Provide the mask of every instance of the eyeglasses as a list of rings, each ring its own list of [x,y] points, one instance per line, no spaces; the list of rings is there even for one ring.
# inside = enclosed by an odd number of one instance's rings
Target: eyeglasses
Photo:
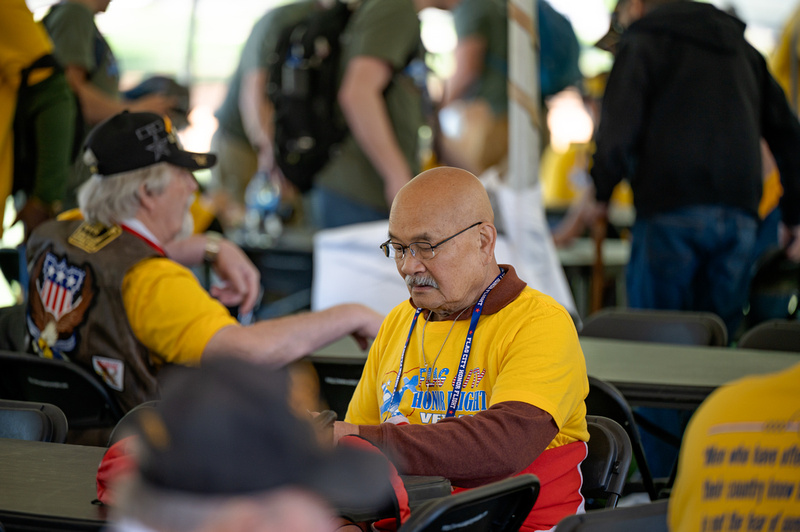
[[[470,226],[441,241],[434,245],[427,242],[413,242],[406,246],[388,240],[379,246],[386,256],[397,261],[403,260],[405,256],[405,250],[408,249],[413,257],[422,260],[428,260],[434,257],[438,247],[470,229],[481,224],[483,222],[476,222]]]

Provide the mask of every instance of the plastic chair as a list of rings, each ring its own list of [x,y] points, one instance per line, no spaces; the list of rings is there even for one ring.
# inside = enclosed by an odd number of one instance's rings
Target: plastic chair
[[[458,532],[506,532],[517,531],[533,507],[539,492],[539,480],[535,475],[523,474],[431,501],[413,511],[408,521],[399,528],[398,532],[429,532],[447,530],[458,530]]]
[[[80,429],[104,427],[112,427],[124,416],[121,408],[100,380],[74,363],[43,358],[34,355],[0,351],[0,398],[48,403],[55,405],[66,415],[70,429]]]
[[[594,313],[586,319],[580,332],[580,336],[647,342],[655,342],[690,345],[726,346],[728,342],[727,329],[721,318],[715,314],[708,312],[702,312],[609,308]]]
[[[646,459],[641,439],[634,414],[623,394],[613,385],[593,376],[589,376],[589,393],[585,401],[587,412],[587,420],[592,416],[602,416],[615,421],[622,427],[628,436],[632,451],[633,457],[636,461],[642,478],[642,483],[644,488],[651,500],[656,500],[658,496],[658,490]]]
[[[0,437],[33,441],[63,443],[67,440],[68,425],[67,418],[59,408],[51,404],[22,401],[4,400],[0,399]]]
[[[159,400],[153,400],[138,405],[125,414],[117,423],[109,436],[108,447],[110,447],[115,443],[124,438],[133,434],[138,424],[138,420],[144,410],[153,409],[159,404]]]
[[[601,416],[586,416],[590,439],[588,443],[588,455],[581,465],[583,480],[582,494],[587,501],[587,508],[600,507],[615,508],[624,488],[628,471],[632,457],[632,447],[631,442],[625,430],[620,424],[609,418]],[[606,501],[603,504],[597,504],[598,500]]]
[[[612,511],[592,511],[582,514],[568,516],[558,523],[554,532],[667,532],[667,514],[668,500],[662,500],[646,504],[617,508]]]
[[[738,343],[738,347],[743,348],[767,350],[790,351],[800,353],[800,321],[794,320],[788,320],[777,319],[764,322],[747,331],[741,338]]]

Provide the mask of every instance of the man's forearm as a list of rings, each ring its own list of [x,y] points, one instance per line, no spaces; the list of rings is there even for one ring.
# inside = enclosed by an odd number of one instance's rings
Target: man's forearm
[[[243,78],[239,98],[239,108],[245,133],[250,143],[258,152],[258,169],[264,171],[270,171],[274,164],[273,146],[274,136],[273,115],[275,110],[266,95],[266,85],[268,81],[268,73],[263,69],[257,69],[246,74]]]
[[[475,415],[456,418],[448,418],[431,425],[394,425],[387,422],[377,426],[358,426],[359,435],[379,446],[394,460],[399,472],[403,474],[444,476],[458,487],[473,487],[516,474],[532,463],[558,433],[558,428],[550,415],[530,404],[513,401],[501,403]]]
[[[339,93],[339,102],[351,132],[361,148],[384,180],[387,191],[387,202],[390,203],[395,194],[412,176],[411,169],[399,146],[393,131],[383,95],[383,91],[390,81],[392,74],[391,67],[378,58],[366,57],[356,57],[349,65]]]
[[[217,332],[206,345],[203,356],[239,356],[260,362],[281,366],[289,363],[345,336],[350,335],[373,338],[379,329],[382,316],[360,304],[342,304],[321,311],[296,314],[274,319],[261,321],[246,327],[228,327]]]

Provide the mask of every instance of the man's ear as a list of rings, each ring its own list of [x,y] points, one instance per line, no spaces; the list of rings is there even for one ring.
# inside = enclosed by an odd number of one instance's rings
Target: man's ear
[[[494,225],[487,223],[480,224],[481,252],[488,259],[493,259],[497,238],[497,231]]]
[[[142,208],[148,211],[152,210],[154,203],[155,196],[152,191],[147,188],[145,182],[139,185],[137,197],[138,196]]]

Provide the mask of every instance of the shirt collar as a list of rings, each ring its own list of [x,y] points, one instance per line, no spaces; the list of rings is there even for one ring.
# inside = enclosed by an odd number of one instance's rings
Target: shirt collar
[[[120,222],[120,226],[125,230],[131,233],[145,241],[152,247],[161,253],[162,255],[166,255],[158,239],[142,221],[136,218],[129,218]]]

